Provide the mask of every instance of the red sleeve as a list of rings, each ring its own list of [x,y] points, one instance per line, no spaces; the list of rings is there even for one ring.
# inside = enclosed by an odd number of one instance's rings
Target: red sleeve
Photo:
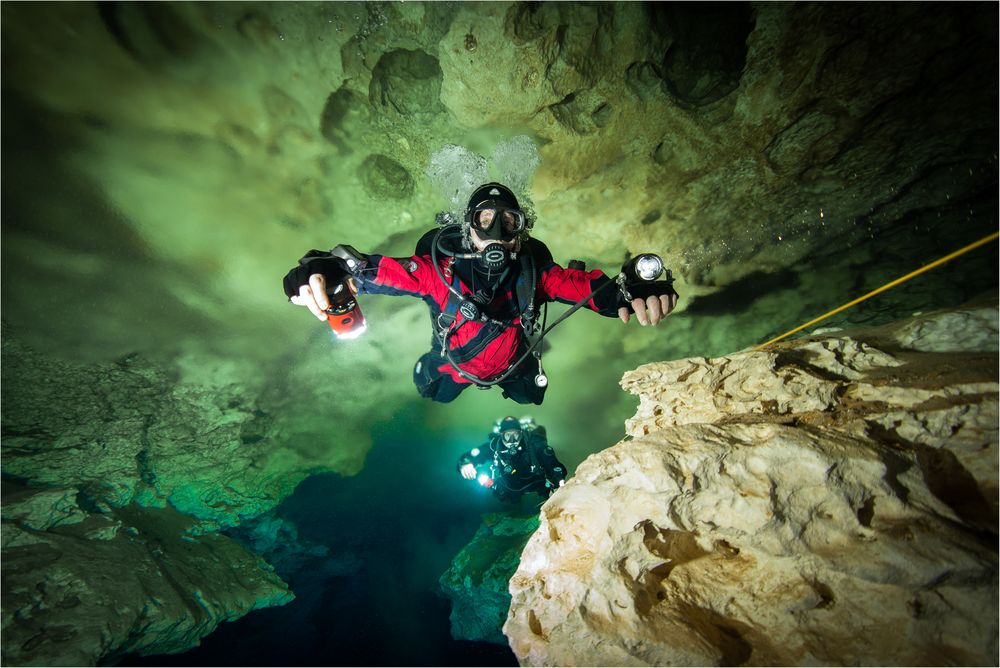
[[[361,276],[359,292],[371,294],[424,296],[435,293],[435,287],[440,281],[430,259],[426,257],[414,256],[406,258],[396,258],[378,255],[369,255],[369,265]]]
[[[606,285],[611,281],[601,270],[588,271],[564,268],[552,263],[542,269],[539,285],[546,299],[572,304],[588,296],[596,289]],[[595,312],[608,317],[618,317],[615,302],[615,288],[607,285],[595,296],[586,301],[586,307]]]

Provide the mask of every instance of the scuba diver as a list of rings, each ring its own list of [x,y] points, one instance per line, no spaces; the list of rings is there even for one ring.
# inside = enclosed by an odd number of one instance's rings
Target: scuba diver
[[[357,294],[409,295],[422,298],[429,306],[434,334],[431,349],[416,362],[412,378],[422,397],[445,403],[453,400],[466,388],[475,385],[484,390],[498,384],[506,397],[523,404],[541,404],[548,382],[541,365],[541,342],[546,334],[574,311],[584,306],[605,317],[618,317],[627,324],[633,311],[641,325],[656,324],[674,309],[678,298],[669,269],[664,280],[656,280],[663,272],[663,263],[657,255],[643,254],[629,260],[614,280],[599,270],[586,271],[582,262],[573,261],[567,269],[556,264],[545,244],[529,236],[534,221],[522,210],[512,190],[498,183],[487,183],[473,191],[460,222],[449,214],[438,214],[438,227],[422,236],[412,257],[395,258],[374,254],[363,254],[344,244],[326,252],[311,249],[283,279],[284,292],[291,303],[307,307],[319,320],[326,320],[338,335],[355,336],[364,331],[364,320],[353,297]],[[574,305],[547,329],[543,311],[552,300]]]
[[[485,443],[460,455],[456,468],[463,478],[476,481],[483,486],[492,490],[495,497],[501,502],[517,502],[524,493],[534,493],[546,498],[565,483],[566,471],[547,441],[545,428],[536,424],[531,418],[517,419],[511,415],[495,422],[493,430]]]

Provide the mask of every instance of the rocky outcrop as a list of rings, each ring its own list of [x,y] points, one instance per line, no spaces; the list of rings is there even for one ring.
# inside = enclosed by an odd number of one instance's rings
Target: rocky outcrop
[[[471,541],[453,558],[451,566],[440,578],[441,591],[452,601],[451,622],[451,636],[457,640],[483,641],[506,645],[508,641],[500,630],[508,613],[510,598],[508,583],[517,566],[521,551],[530,536],[538,527],[538,516],[521,517],[500,513],[483,516],[483,523]]]
[[[188,650],[222,621],[235,619],[255,608],[283,604],[293,598],[271,564],[289,565],[318,555],[315,546],[300,546],[293,528],[267,515],[308,473],[325,469],[351,472],[357,468],[367,440],[350,438],[349,428],[337,439],[314,435],[311,422],[295,420],[300,414],[267,393],[236,361],[191,368],[182,358],[171,365],[157,364],[137,354],[109,363],[78,364],[35,350],[4,328],[2,345],[3,415],[3,572],[2,627],[5,661],[15,665],[93,665],[121,653],[170,653]],[[349,407],[339,406],[312,414],[314,422]],[[218,529],[227,529],[258,553],[253,554]]]
[[[181,652],[191,648],[221,622],[235,619],[256,608],[287,603],[294,597],[265,561],[222,535],[191,533],[193,522],[174,510],[130,507],[93,513],[78,489],[29,487],[5,480],[3,490],[2,652],[4,665],[97,665],[125,653],[153,654]]]
[[[816,336],[717,358],[647,364],[625,375],[621,385],[641,399],[624,441],[585,460],[572,480],[542,507],[540,528],[528,542],[511,585],[512,605],[504,630],[518,659],[525,665],[943,665],[991,665],[997,663],[997,473],[998,407],[997,313],[995,295],[990,306],[924,315],[891,327]]]
[[[78,364],[36,350],[5,328],[2,346],[2,381],[8,392],[3,401],[3,473],[32,485],[77,488],[95,503],[108,507],[123,507],[133,502],[146,507],[169,506],[198,520],[203,531],[234,526],[274,508],[310,471],[333,470],[350,473],[356,471],[367,447],[366,438],[331,438],[327,432],[317,436],[311,424],[338,415],[345,407],[320,410],[308,422],[279,398],[270,395],[240,362],[218,360],[190,369],[191,360],[178,359],[169,365],[134,354],[111,363]],[[319,393],[330,390],[317,383]]]

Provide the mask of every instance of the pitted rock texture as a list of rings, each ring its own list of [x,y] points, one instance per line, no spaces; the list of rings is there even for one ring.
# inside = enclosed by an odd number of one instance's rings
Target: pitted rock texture
[[[173,510],[130,507],[101,513],[83,509],[76,489],[28,487],[6,480],[3,491],[2,652],[4,665],[99,665],[125,653],[153,654],[182,652],[195,646],[221,622],[235,619],[256,608],[287,603],[294,597],[265,561],[230,539],[217,534],[191,535],[191,521]]]
[[[483,641],[506,645],[507,641],[501,630],[508,613],[510,602],[508,583],[517,566],[521,551],[530,536],[538,527],[537,516],[520,517],[502,513],[495,513],[483,516],[483,523],[471,541],[453,558],[451,566],[440,578],[441,591],[453,602],[450,618],[452,637],[458,640]]]
[[[358,471],[370,446],[372,428],[419,400],[410,383],[411,365],[428,347],[427,309],[420,301],[372,297],[363,301],[370,331],[350,346],[332,346],[326,327],[288,304],[278,282],[304,251],[348,242],[363,252],[406,255],[448,202],[426,177],[429,156],[451,142],[487,156],[503,141],[526,134],[538,145],[542,162],[525,192],[540,217],[533,231],[562,262],[576,256],[610,272],[629,254],[658,250],[674,270],[683,299],[668,336],[581,317],[577,337],[551,358],[550,427],[573,445],[600,430],[617,432],[624,395],[599,396],[624,370],[654,358],[720,355],[815,315],[815,304],[833,305],[996,228],[996,4],[750,4],[724,11],[694,3],[225,3],[2,3],[4,141],[4,182],[2,263],[4,474],[36,485],[77,491],[106,514],[135,504],[172,507],[198,520],[197,531],[235,526],[274,507],[308,473]],[[855,322],[962,300],[996,282],[996,251],[982,252],[932,282],[894,292],[886,306],[852,309]],[[74,519],[54,498],[56,523]],[[450,420],[480,420],[472,410]]]
[[[528,542],[510,586],[512,605],[504,630],[522,665],[989,665],[997,663],[997,311],[994,307],[925,315],[896,326],[803,339],[719,358],[649,364],[625,375],[621,385],[641,398],[639,410],[627,426],[630,438],[585,460],[571,481],[542,507],[540,528]],[[947,341],[914,346],[913,331],[939,330],[955,318],[982,325],[987,331],[953,330]],[[965,353],[937,352],[954,350],[957,341],[966,341]]]
[[[870,259],[911,269],[915,258],[992,232],[996,215],[996,7],[987,3],[743,4],[721,9],[697,3],[231,3],[158,5],[11,3],[2,14],[9,135],[5,156],[20,167],[10,178],[4,278],[5,316],[45,346],[103,359],[170,347],[176,338],[213,338],[241,346],[306,335],[290,322],[276,281],[306,249],[349,243],[364,252],[394,254],[409,250],[447,203],[424,176],[432,153],[454,142],[488,156],[500,141],[525,133],[539,146],[542,164],[526,190],[540,216],[533,233],[551,244],[559,262],[575,256],[611,270],[629,253],[660,251],[675,271],[686,308],[695,295],[761,285],[759,273],[789,269],[811,294],[839,298],[841,285],[814,270],[817,259],[848,275]],[[57,321],[30,296],[61,290],[64,318]],[[747,339],[764,340],[770,318],[745,318]],[[939,290],[963,293],[965,283],[942,280]],[[705,340],[710,324],[701,320],[690,340]],[[242,327],[248,309],[255,313],[256,328]],[[793,320],[799,309],[783,302],[781,311]]]

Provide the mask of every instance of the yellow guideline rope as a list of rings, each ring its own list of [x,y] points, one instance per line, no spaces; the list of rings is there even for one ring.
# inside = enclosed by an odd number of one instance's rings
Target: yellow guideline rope
[[[891,288],[903,282],[979,247],[997,239],[1000,234],[995,232],[975,242],[945,256],[906,275],[892,281],[856,299],[781,335],[755,347],[753,351],[758,351],[769,345],[825,319],[835,314],[859,303],[875,295]]]

